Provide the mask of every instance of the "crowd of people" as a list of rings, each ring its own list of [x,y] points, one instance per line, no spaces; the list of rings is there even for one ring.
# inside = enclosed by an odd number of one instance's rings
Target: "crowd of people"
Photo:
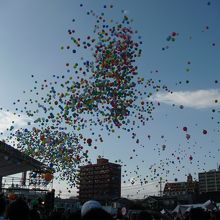
[[[220,211],[216,210],[212,211],[205,210],[201,208],[194,208],[189,211],[183,214],[179,213],[166,214],[162,214],[158,212],[148,210],[130,211],[129,213],[123,214],[119,212],[114,216],[104,210],[100,203],[98,201],[92,200],[86,202],[82,205],[81,210],[74,212],[62,210],[50,210],[49,212],[44,207],[39,204],[35,203],[30,204],[25,198],[18,198],[13,201],[7,200],[4,196],[0,196],[0,220],[63,220],[114,220],[112,219],[121,220],[220,220]]]
[[[188,212],[183,213],[185,214],[178,213],[174,213],[174,220],[220,220],[220,211],[216,210],[215,211],[207,210],[203,210],[205,209],[198,207],[200,208],[193,208]]]
[[[4,195],[0,195],[0,220],[68,220],[77,219],[75,220],[81,219],[81,214],[79,210],[79,212],[75,212],[73,213],[69,211],[59,210],[48,208],[48,206],[43,203],[39,202],[35,202],[38,200],[29,200],[24,197],[19,197],[13,200],[8,200]]]

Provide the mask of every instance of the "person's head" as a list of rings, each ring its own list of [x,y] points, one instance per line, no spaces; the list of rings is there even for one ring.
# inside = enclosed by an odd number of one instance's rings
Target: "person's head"
[[[0,197],[0,215],[1,217],[4,213],[6,208],[6,202],[4,198],[5,197]]]
[[[89,210],[85,215],[81,216],[82,218],[80,219],[85,220],[111,220],[113,219],[111,215],[103,209],[101,208],[96,208]]]
[[[152,220],[152,218],[151,214],[145,211],[140,212],[137,216],[136,219],[137,220]]]
[[[137,213],[131,213],[130,218],[129,216],[129,220],[136,220],[137,218]]]
[[[81,217],[80,212],[72,212],[74,213],[70,213],[67,219],[68,220],[81,220]]]
[[[89,211],[92,209],[97,208],[102,208],[101,204],[97,201],[93,200],[88,200],[90,201],[85,202],[82,207],[81,210],[81,216],[83,216]]]
[[[209,220],[209,213],[204,210],[205,209],[199,208],[194,208],[190,210],[189,216],[190,218],[188,219],[193,220]]]
[[[52,212],[49,218],[49,220],[58,220],[62,219],[62,213],[57,211],[53,212]]]
[[[7,216],[9,220],[28,220],[29,218],[29,210],[28,206],[25,201],[21,199],[18,199],[16,200],[9,205],[7,211]]]
[[[102,208],[101,204],[97,201],[93,200],[88,200],[90,201],[85,202],[82,207],[81,210],[81,219],[86,220],[98,219],[102,219],[111,220],[112,218],[112,216]]]
[[[30,219],[33,220],[40,220],[40,215],[37,210],[37,208],[33,207],[32,211],[31,209],[30,212]]]

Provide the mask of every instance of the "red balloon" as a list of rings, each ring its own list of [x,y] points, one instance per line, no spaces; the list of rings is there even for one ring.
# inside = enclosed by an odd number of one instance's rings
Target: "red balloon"
[[[92,139],[88,138],[87,141],[87,143],[90,147],[92,143]]]

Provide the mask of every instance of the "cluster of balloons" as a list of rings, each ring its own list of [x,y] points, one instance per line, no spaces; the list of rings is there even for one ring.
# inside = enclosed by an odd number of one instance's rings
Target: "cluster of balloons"
[[[202,132],[202,134],[206,135],[208,132],[206,129],[203,129]],[[185,133],[186,132],[188,131],[188,128],[184,126],[182,129]],[[191,134],[186,133],[186,139],[189,140],[191,136],[189,135]]]
[[[153,119],[153,111],[161,104],[151,101],[151,96],[156,92],[163,91],[173,93],[167,86],[162,84],[161,80],[157,80],[141,77],[136,63],[143,53],[141,47],[143,43],[138,33],[132,26],[132,19],[122,10],[122,21],[107,20],[104,11],[97,15],[92,9],[85,14],[96,18],[90,35],[79,34],[74,28],[68,28],[69,44],[61,46],[61,51],[71,56],[65,64],[66,74],[58,74],[42,81],[36,80],[36,76],[31,76],[34,81],[34,87],[29,91],[23,91],[29,97],[23,100],[14,101],[15,109],[18,115],[25,114],[29,117],[26,127],[17,129],[13,122],[8,130],[10,134],[6,141],[10,141],[22,151],[46,164],[59,174],[57,178],[67,181],[70,187],[76,186],[78,176],[77,171],[80,165],[90,163],[90,153],[98,148],[100,143],[104,142],[103,133],[112,134],[119,130],[125,131],[135,141],[135,145],[127,159],[132,161],[141,156],[141,149],[147,145],[142,143],[142,137],[138,136],[137,129],[141,128]],[[187,143],[183,147],[180,143],[170,155],[165,156],[169,148],[168,139],[163,133],[159,138],[147,133],[145,137],[149,142],[156,139],[160,141],[154,148],[162,158],[148,167],[146,176],[142,176],[139,171],[146,161],[142,160],[129,171],[128,165],[120,158],[114,162],[123,165],[123,183],[131,176],[136,176],[127,180],[133,185],[138,181],[143,185],[159,179],[166,178],[173,172],[173,177],[177,182],[176,171],[181,173],[185,166],[182,161],[186,159],[190,164],[194,162],[201,167],[201,161],[196,161],[196,142],[190,148],[188,144],[192,139],[189,127],[181,126]],[[166,39],[168,46],[163,47],[162,51],[168,49],[170,45],[176,41],[179,35],[177,32],[171,32]],[[39,177],[48,183],[52,180],[53,175],[49,173]],[[175,85],[188,84],[190,80],[178,81]],[[200,129],[201,134],[206,135],[211,132],[205,129]],[[190,71],[191,61],[187,61],[186,73]],[[113,5],[104,5],[103,10],[112,9]],[[37,181],[38,174],[32,174],[33,183]],[[156,70],[151,72],[158,77],[160,71]],[[220,123],[217,116],[212,115],[212,119],[217,119],[216,123]],[[215,79],[214,84],[218,86],[219,81]],[[73,27],[78,21],[73,19]],[[217,113],[214,108],[212,114]],[[79,7],[85,7],[81,3]],[[86,57],[80,55],[86,53]],[[185,108],[181,104],[180,109]],[[215,103],[219,103],[216,98]],[[211,157],[211,153],[207,156]]]
[[[44,173],[37,171],[33,171],[29,173],[29,185],[46,186],[52,181],[54,177],[53,173],[48,171],[49,172]]]
[[[170,92],[166,85],[161,85],[160,80],[157,82],[152,79],[147,79],[139,77],[138,68],[136,64],[137,59],[141,56],[142,50],[140,47],[142,43],[141,38],[131,26],[132,20],[122,12],[122,20],[119,22],[107,21],[103,11],[100,16],[91,10],[86,13],[95,17],[96,21],[91,35],[83,37],[77,36],[75,30],[69,29],[68,34],[70,37],[70,44],[66,46],[62,46],[60,50],[72,51],[71,56],[79,57],[78,53],[82,50],[86,50],[91,54],[86,58],[82,57],[80,61],[72,63],[68,62],[64,65],[68,74],[64,75],[53,75],[53,80],[44,79],[41,84],[36,80],[34,81],[35,87],[29,91],[33,94],[33,99],[25,100],[23,104],[21,100],[17,100],[14,104],[17,112],[25,114],[30,118],[26,127],[17,129],[13,125],[9,128],[10,134],[7,140],[16,143],[18,149],[48,165],[56,172],[61,174],[57,177],[61,180],[66,180],[71,187],[75,186],[78,177],[77,172],[79,165],[89,161],[89,151],[97,149],[95,142],[104,142],[101,132],[98,134],[94,132],[94,128],[100,127],[101,131],[105,131],[109,134],[114,133],[116,129],[122,129],[126,131],[135,139],[135,129],[141,125],[145,125],[149,120],[153,119],[152,113],[155,108],[154,103],[145,99],[151,97],[153,92],[163,90]],[[92,133],[90,137],[84,137],[83,130],[88,130]],[[139,145],[139,138],[135,141]],[[77,21],[73,19],[74,24]],[[30,76],[34,79],[34,75]],[[28,93],[24,90],[24,94]]]
[[[179,35],[180,34],[176,32],[172,32],[171,34],[167,36],[166,41],[169,42],[175,42],[177,38]],[[162,47],[162,49],[163,51],[170,48],[170,46],[168,45],[164,47]]]

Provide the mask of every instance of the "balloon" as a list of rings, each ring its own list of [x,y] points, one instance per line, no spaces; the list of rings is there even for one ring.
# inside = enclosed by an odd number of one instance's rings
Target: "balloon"
[[[190,135],[188,134],[186,134],[186,139],[189,140],[190,139]]]
[[[88,138],[87,141],[87,143],[90,147],[92,143],[92,139]]]
[[[44,179],[49,182],[50,181],[53,179],[53,174],[49,173],[47,173],[44,175]]]
[[[207,130],[204,129],[203,132],[204,136],[205,135],[208,133]]]

